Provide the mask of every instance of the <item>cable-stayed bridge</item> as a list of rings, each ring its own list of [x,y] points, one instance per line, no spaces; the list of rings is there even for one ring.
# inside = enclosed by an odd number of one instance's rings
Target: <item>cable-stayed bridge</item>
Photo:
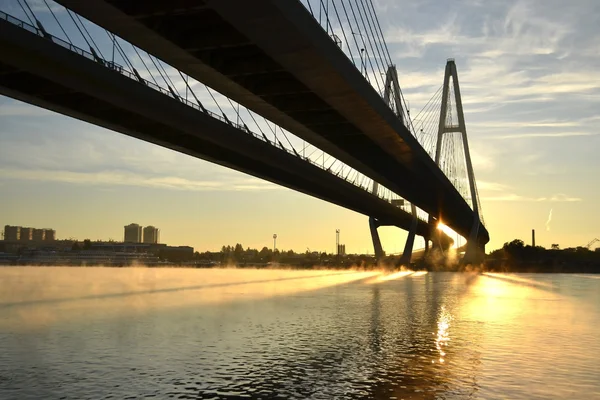
[[[402,261],[409,262],[415,234],[446,248],[451,240],[435,227],[440,221],[468,240],[466,260],[475,260],[489,239],[481,214],[469,153],[455,64],[449,60],[443,85],[417,119],[411,119],[402,97],[398,79],[371,1],[252,1],[194,1],[58,0],[63,7],[50,1],[10,0],[0,19],[0,93],[289,187],[369,216],[376,254],[383,254],[376,227],[389,224],[410,231]]]

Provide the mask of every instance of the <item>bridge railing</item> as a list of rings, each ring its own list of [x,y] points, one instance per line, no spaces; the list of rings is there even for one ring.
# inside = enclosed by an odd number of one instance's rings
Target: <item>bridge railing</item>
[[[104,66],[105,67],[130,79],[161,93],[211,117],[234,127],[251,135],[256,138],[305,161],[351,184],[360,188],[391,204],[392,200],[385,197],[377,193],[372,193],[369,188],[370,179],[365,182],[357,182],[349,178],[349,172],[345,177],[341,168],[336,174],[329,168],[325,168],[325,166],[306,156],[304,156],[293,150],[288,149],[276,141],[270,139],[263,134],[258,134],[250,129],[244,124],[239,124],[232,121],[224,115],[221,115],[211,111],[200,105],[180,96],[175,95],[172,91],[160,86],[155,83],[145,79],[121,65],[112,61],[108,61],[92,53],[82,49],[64,40],[52,35],[41,29],[1,11],[0,12],[0,18],[10,23],[48,40],[72,52]],[[397,207],[410,213],[410,207],[404,206]],[[421,220],[426,222],[426,218],[422,215],[416,215]]]

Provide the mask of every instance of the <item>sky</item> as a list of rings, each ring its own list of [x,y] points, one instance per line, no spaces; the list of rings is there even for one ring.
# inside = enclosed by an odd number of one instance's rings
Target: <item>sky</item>
[[[484,218],[492,239],[486,249],[491,251],[516,238],[531,242],[531,229],[536,229],[537,245],[583,246],[600,234],[600,190],[598,185],[600,130],[600,4],[595,0],[502,0],[408,1],[376,0],[375,5],[404,94],[412,111],[421,109],[442,83],[446,58],[455,58],[458,70],[468,135]],[[123,226],[132,222],[160,227],[162,243],[193,246],[197,251],[218,250],[224,244],[242,243],[246,247],[273,246],[272,234],[277,233],[277,248],[334,252],[336,228],[341,230],[341,241],[351,253],[373,253],[367,217],[256,178],[4,97],[0,97],[0,224],[28,226],[56,229],[58,238],[123,240]],[[380,228],[385,251],[401,252],[406,233],[396,228]],[[0,0],[0,9],[23,18],[13,0]],[[34,11],[47,19],[41,3],[33,1]]]

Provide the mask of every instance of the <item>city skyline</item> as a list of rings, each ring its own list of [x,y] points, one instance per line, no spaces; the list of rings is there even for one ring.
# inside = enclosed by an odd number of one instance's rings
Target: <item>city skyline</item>
[[[600,166],[595,150],[598,146],[600,90],[596,44],[600,34],[593,21],[599,10],[593,1],[581,1],[581,7],[567,7],[560,2],[521,1],[493,2],[484,6],[478,1],[454,1],[438,7],[434,1],[400,6],[392,2],[377,2],[379,14],[407,101],[417,112],[441,84],[446,57],[456,58],[464,102],[466,121],[484,215],[491,237],[488,252],[517,237],[529,244],[531,229],[536,229],[538,244],[548,247],[557,242],[562,248],[583,245],[599,235],[600,220],[594,207],[600,200],[594,171]],[[4,199],[0,217],[1,224],[32,226],[53,226],[65,237],[121,237],[115,228],[124,220],[151,220],[163,229],[162,241],[190,245],[198,249],[217,249],[225,243],[241,243],[249,247],[270,247],[273,231],[278,233],[278,247],[300,251],[306,248],[331,252],[335,251],[334,229],[341,229],[349,253],[373,252],[367,217],[249,176],[5,98],[0,98],[0,189]],[[406,233],[396,228],[382,228],[383,248],[389,253],[401,251]]]

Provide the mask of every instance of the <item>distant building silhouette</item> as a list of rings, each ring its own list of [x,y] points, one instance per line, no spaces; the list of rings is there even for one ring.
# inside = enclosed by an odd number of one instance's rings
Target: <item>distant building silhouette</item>
[[[159,229],[153,226],[147,226],[143,228],[143,243],[150,244],[157,244],[159,241]]]
[[[29,227],[20,227],[20,234],[19,241],[23,242],[32,240],[33,228]]]
[[[52,229],[44,229],[44,241],[47,242],[52,242],[56,240],[56,231]]]
[[[32,232],[32,240],[36,242],[41,242],[45,240],[45,230],[43,229],[34,228]]]
[[[14,226],[6,225],[4,228],[4,240],[10,242],[20,241],[20,231],[21,227],[19,226]]]
[[[14,226],[6,225],[4,228],[4,240],[7,242],[52,242],[56,240],[56,235],[54,230],[50,229],[40,229],[28,227]]]
[[[142,228],[139,224],[133,223],[126,226],[124,226],[124,242],[133,243],[141,243],[142,241]]]

